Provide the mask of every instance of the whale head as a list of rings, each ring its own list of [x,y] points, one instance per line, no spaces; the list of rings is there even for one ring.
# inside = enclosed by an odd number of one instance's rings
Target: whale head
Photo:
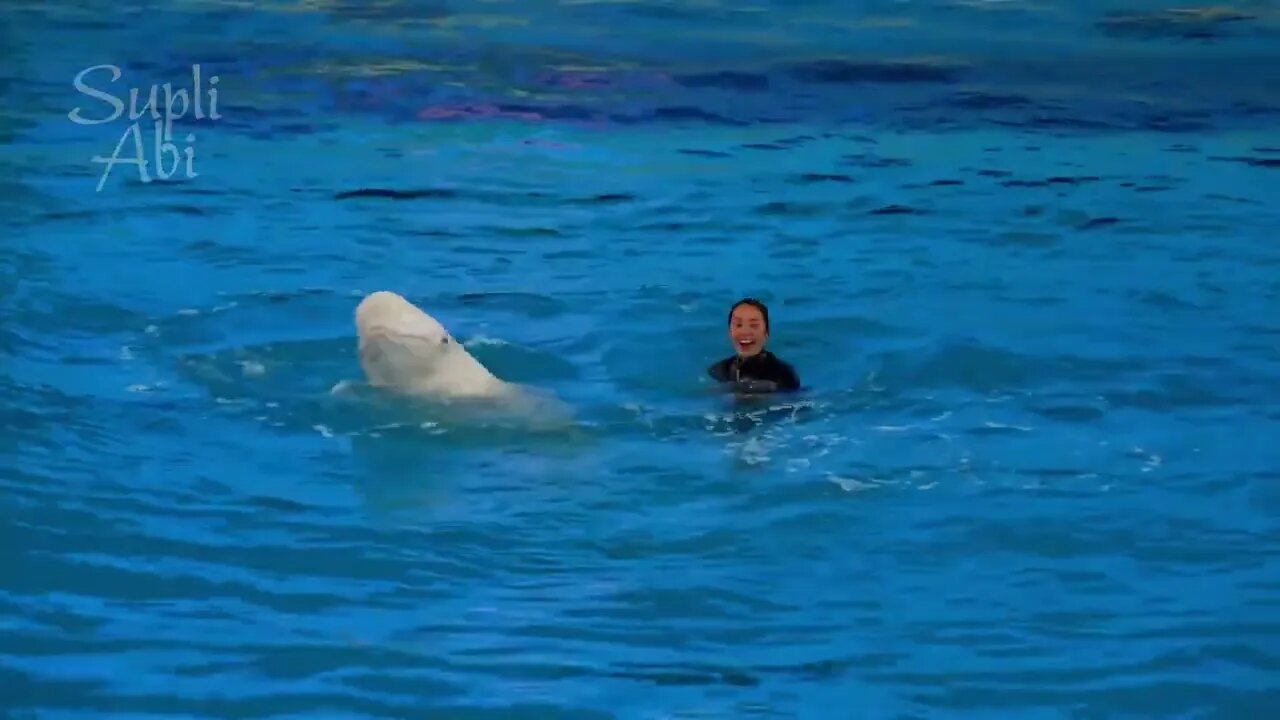
[[[355,318],[360,363],[371,385],[421,395],[452,396],[491,396],[504,390],[505,384],[496,378],[459,343],[440,322],[399,295],[388,291],[377,291],[365,297],[355,309]]]

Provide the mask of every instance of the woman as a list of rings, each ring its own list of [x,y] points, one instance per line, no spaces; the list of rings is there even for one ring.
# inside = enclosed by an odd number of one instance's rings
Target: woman
[[[718,382],[732,384],[736,392],[761,393],[780,391],[797,391],[800,387],[800,381],[793,367],[765,349],[769,334],[769,319],[767,306],[758,300],[751,298],[744,298],[731,306],[728,323],[730,339],[736,351],[735,355],[716,362],[708,368],[709,375]]]

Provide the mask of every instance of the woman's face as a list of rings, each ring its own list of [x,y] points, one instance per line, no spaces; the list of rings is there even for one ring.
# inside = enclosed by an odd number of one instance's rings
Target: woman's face
[[[763,316],[760,310],[750,305],[743,304],[733,310],[729,325],[729,335],[732,343],[738,355],[744,357],[755,355],[762,351],[768,338]]]

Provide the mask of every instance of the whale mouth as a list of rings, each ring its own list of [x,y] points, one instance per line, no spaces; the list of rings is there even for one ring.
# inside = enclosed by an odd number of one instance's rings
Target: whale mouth
[[[448,335],[438,335],[420,328],[407,327],[403,324],[375,321],[358,326],[357,331],[358,336],[370,341],[376,340],[437,345],[447,343]]]

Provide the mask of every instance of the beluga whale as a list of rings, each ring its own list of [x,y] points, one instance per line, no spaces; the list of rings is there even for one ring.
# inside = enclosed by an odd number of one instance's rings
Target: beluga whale
[[[450,334],[439,321],[394,292],[378,291],[367,295],[355,309],[355,321],[360,365],[370,385],[400,393],[429,398],[451,399],[460,398],[498,398],[516,393],[515,386],[496,377]]]
[[[552,422],[566,422],[571,414],[567,406],[551,395],[529,386],[500,379],[469,352],[437,319],[395,292],[380,289],[365,296],[356,307],[354,316],[359,363],[369,386],[401,396],[429,402],[487,408]]]

